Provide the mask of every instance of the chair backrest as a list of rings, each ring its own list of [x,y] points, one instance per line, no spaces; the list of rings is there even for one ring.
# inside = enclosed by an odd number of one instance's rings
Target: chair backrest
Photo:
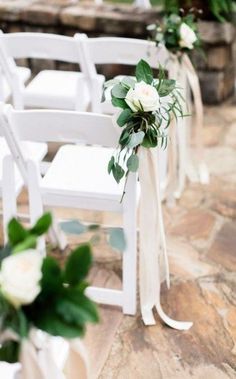
[[[0,111],[0,134],[2,129],[12,154],[24,179],[27,177],[26,168],[27,152],[21,150],[21,140],[39,142],[81,143],[82,144],[96,145],[115,148],[117,145],[119,137],[119,132],[113,125],[111,116],[91,113],[70,111],[42,110],[29,110],[17,111],[8,105],[4,105]]]
[[[86,38],[86,35],[80,36],[80,40],[83,47],[83,51],[88,69],[91,69],[91,65],[106,64],[138,65],[137,64],[141,59],[145,59],[149,63],[152,68],[158,68],[159,64],[165,66],[167,59],[168,61],[169,56],[168,52],[164,46],[157,47],[155,42],[144,40],[131,38],[109,37]],[[87,70],[85,66],[83,70]]]
[[[20,58],[28,58],[47,59],[56,60],[73,63],[79,63],[81,59],[79,50],[79,46],[75,37],[63,36],[54,34],[42,33],[35,33],[21,32],[19,33],[6,33],[8,34],[0,33],[0,42],[1,46],[3,45],[8,56],[15,59]]]
[[[54,34],[40,33],[11,33],[5,34],[0,31],[0,63],[1,69],[10,87],[13,99],[14,106],[18,109],[23,109],[23,95],[24,85],[18,74],[15,59],[20,58],[26,58],[45,59],[62,61],[64,62],[81,64],[82,56],[80,51],[79,34],[74,37],[63,36]]]

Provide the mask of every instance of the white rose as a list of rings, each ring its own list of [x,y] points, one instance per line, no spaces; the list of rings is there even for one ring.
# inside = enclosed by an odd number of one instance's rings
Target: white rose
[[[126,102],[133,111],[138,111],[143,109],[143,111],[148,112],[155,111],[159,108],[160,102],[159,94],[158,93],[156,89],[151,85],[147,84],[143,81],[140,82],[135,84],[135,85],[134,89],[131,88],[128,92],[125,99]]]
[[[2,263],[0,274],[0,287],[3,294],[8,300],[10,303],[16,307],[27,304],[31,303],[36,298],[40,291],[39,282],[42,276],[41,268],[42,266],[42,256],[38,251],[31,249],[12,255],[4,259]]]
[[[179,45],[183,48],[193,49],[193,44],[197,41],[197,37],[195,33],[186,23],[182,23],[180,27],[180,38]]]

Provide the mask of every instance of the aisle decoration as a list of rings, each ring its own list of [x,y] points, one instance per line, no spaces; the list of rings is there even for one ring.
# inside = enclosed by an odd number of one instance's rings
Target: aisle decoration
[[[193,182],[199,181],[204,184],[209,182],[209,178],[208,171],[204,162],[203,145],[203,108],[199,80],[196,72],[192,64],[189,56],[192,51],[197,49],[200,50],[202,46],[194,15],[190,14],[181,16],[176,14],[171,14],[163,18],[163,23],[153,24],[147,27],[151,35],[151,39],[155,41],[158,45],[162,44],[167,48],[170,53],[170,59],[167,63],[169,73],[171,77],[176,79],[181,87],[185,90],[186,105],[187,107],[186,112],[191,113],[191,92],[192,92],[195,111],[195,127],[192,129],[192,119],[183,119],[181,127],[176,128],[176,137],[172,131],[173,142],[177,142],[178,145],[172,144],[172,166],[175,170],[171,174],[172,178],[175,177],[177,182],[176,186],[175,197],[179,198],[184,187],[186,175]]]
[[[188,329],[193,324],[188,322],[178,322],[171,319],[163,312],[160,303],[160,290],[161,282],[165,280],[169,287],[169,272],[164,227],[162,216],[157,147],[165,148],[168,141],[167,128],[170,124],[173,117],[183,116],[180,100],[180,93],[174,80],[165,78],[164,72],[160,67],[158,80],[154,78],[152,70],[146,61],[141,60],[136,67],[135,78],[126,77],[105,82],[105,92],[110,89],[113,105],[121,109],[116,122],[121,131],[118,148],[116,152],[111,158],[108,165],[108,173],[113,175],[114,179],[119,183],[123,177],[127,179],[130,173],[138,172],[141,189],[140,208],[140,258],[139,262],[140,272],[140,297],[142,318],[146,325],[152,325],[156,323],[152,312],[155,307],[163,321],[173,328],[180,329]]]
[[[51,214],[44,214],[32,228],[26,230],[15,218],[10,222],[8,228],[9,244],[0,250],[0,360],[10,363],[21,362],[19,379],[61,379],[88,378],[88,370],[84,348],[81,344],[80,337],[84,336],[86,324],[90,322],[94,323],[98,322],[98,315],[96,305],[85,295],[85,290],[88,285],[86,278],[92,262],[91,248],[89,244],[82,244],[74,250],[66,260],[64,267],[60,266],[57,260],[51,256],[44,257],[37,249],[37,240],[42,234],[46,233],[51,224]]]

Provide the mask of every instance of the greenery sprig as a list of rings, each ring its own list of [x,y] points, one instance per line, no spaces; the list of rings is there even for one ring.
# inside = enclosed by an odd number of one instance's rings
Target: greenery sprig
[[[104,92],[103,101],[106,97],[106,91],[110,91],[112,104],[121,109],[116,121],[121,130],[118,148],[116,152],[111,158],[108,165],[108,173],[112,175],[118,184],[123,177],[128,177],[129,172],[137,172],[139,165],[139,159],[137,153],[140,146],[147,148],[161,147],[166,148],[168,140],[168,136],[166,129],[169,125],[172,117],[183,116],[182,105],[183,100],[180,92],[175,80],[167,79],[163,68],[159,66],[159,74],[157,79],[155,79],[151,68],[146,61],[142,60],[136,66],[135,77],[124,77],[120,80],[116,79],[106,82],[104,86]]]
[[[195,16],[191,13],[183,16],[173,13],[163,18],[163,21],[160,23],[148,25],[147,29],[150,33],[151,39],[155,41],[157,45],[161,44],[165,45],[168,50],[175,54],[180,52],[183,53],[189,53],[192,49],[201,49],[201,40],[199,35],[196,21]]]
[[[48,231],[52,221],[51,215],[47,213],[41,217],[32,228],[27,229],[14,218],[8,225],[8,236],[9,242],[7,246],[0,250],[0,336],[9,330],[17,336],[18,340],[2,340],[0,347],[0,360],[13,363],[18,361],[22,339],[27,339],[32,328],[39,329],[51,335],[64,337],[68,339],[80,337],[84,334],[87,322],[98,323],[98,314],[96,305],[86,296],[85,291],[88,285],[86,278],[92,263],[92,254],[90,244],[86,243],[79,246],[71,252],[63,267],[51,256],[42,257],[36,246],[37,238]]]

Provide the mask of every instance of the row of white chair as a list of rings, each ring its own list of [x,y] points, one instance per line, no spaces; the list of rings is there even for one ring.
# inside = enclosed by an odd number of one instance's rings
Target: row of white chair
[[[164,64],[167,57],[165,50],[158,50],[153,42],[120,38],[88,38],[84,35],[69,37],[43,34],[23,33],[2,34],[0,36],[0,63],[2,68],[4,88],[10,89],[15,110],[10,106],[2,106],[0,114],[0,144],[6,146],[1,158],[3,162],[2,189],[4,220],[5,227],[10,218],[16,214],[16,196],[24,184],[28,187],[30,216],[32,224],[42,213],[44,208],[57,206],[121,212],[123,216],[124,231],[127,237],[127,247],[123,257],[123,290],[90,288],[89,293],[98,301],[103,303],[122,306],[124,313],[134,314],[136,310],[136,258],[137,260],[136,231],[137,181],[136,175],[130,175],[124,200],[120,204],[123,182],[119,187],[107,173],[107,162],[117,144],[118,132],[114,127],[111,116],[100,114],[105,113],[113,114],[114,110],[109,101],[102,106],[100,102],[104,77],[97,73],[96,64],[123,64],[136,65],[141,58],[148,60],[152,67],[156,68],[159,62]],[[80,64],[81,72],[68,72],[50,70],[42,71],[27,85],[23,85],[28,69],[19,69],[14,61],[18,58],[52,59]],[[39,164],[47,152],[47,142],[59,142],[65,144],[57,153],[45,175],[41,176]],[[162,161],[163,179],[166,171],[166,154],[160,151],[160,161]],[[51,110],[22,110],[26,107],[41,108],[51,108]],[[90,110],[96,113],[80,112]],[[13,168],[15,161],[17,168]],[[6,100],[5,94],[2,100]]]

